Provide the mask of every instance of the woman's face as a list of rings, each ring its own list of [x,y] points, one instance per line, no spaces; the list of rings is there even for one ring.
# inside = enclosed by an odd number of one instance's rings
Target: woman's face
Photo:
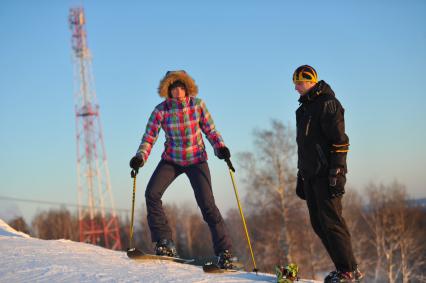
[[[172,97],[176,99],[181,100],[185,99],[186,95],[186,92],[184,87],[180,86],[175,86],[177,87],[172,88],[170,92],[171,92]]]

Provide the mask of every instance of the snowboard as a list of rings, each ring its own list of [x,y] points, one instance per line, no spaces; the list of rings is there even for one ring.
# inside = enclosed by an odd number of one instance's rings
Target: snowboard
[[[171,261],[179,263],[187,264],[191,263],[195,261],[194,259],[188,259],[173,257],[165,256],[161,256],[152,254],[144,253],[144,252],[134,248],[133,249],[129,249],[127,252],[127,256],[131,259],[136,261],[155,260],[164,260]]]
[[[207,273],[229,273],[236,272],[240,270],[242,270],[243,267],[242,264],[238,263],[233,263],[234,267],[231,269],[222,269],[216,264],[212,262],[208,262],[203,265],[203,271]]]

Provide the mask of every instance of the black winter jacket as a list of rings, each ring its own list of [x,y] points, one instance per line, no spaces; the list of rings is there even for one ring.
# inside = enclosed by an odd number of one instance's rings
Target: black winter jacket
[[[333,91],[329,85],[323,81],[319,81],[308,93],[300,97],[299,102],[301,103],[296,112],[297,130],[298,160],[298,167],[303,178],[315,176],[326,176],[330,169],[342,168],[347,173],[346,158],[349,146],[349,138],[345,133],[344,110],[340,102],[336,99]]]

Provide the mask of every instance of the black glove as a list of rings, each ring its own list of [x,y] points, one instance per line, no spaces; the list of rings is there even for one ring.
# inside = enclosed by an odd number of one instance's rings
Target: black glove
[[[229,159],[231,156],[229,149],[225,146],[223,147],[221,147],[217,149],[217,157],[220,159]]]
[[[296,195],[301,199],[304,200],[306,200],[306,197],[304,191],[304,180],[299,171],[297,174]]]
[[[345,172],[343,168],[336,168],[334,169],[330,169],[329,172],[329,178],[330,194],[331,198],[333,198],[341,196],[345,193],[344,187],[346,182]]]
[[[137,172],[141,166],[142,167],[144,165],[144,161],[143,160],[140,156],[137,155],[133,157],[130,161],[130,167]]]

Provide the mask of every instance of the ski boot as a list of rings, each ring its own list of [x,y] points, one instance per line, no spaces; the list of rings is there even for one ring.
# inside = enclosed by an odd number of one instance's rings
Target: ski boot
[[[240,262],[238,262],[238,258],[234,257],[230,251],[228,250],[224,250],[217,255],[217,260],[213,261],[208,261],[204,263],[203,268],[204,272],[211,273],[235,272],[243,269],[244,265]]]
[[[221,269],[232,269],[234,268],[233,261],[233,257],[230,251],[229,250],[225,250],[221,252],[220,252],[218,256],[218,261],[217,266]]]
[[[217,255],[217,262],[211,261],[206,262],[203,266],[203,271],[209,273],[218,273],[231,272],[235,272],[242,269],[243,265],[239,262],[237,258],[232,256],[231,252],[228,250],[224,250]]]
[[[338,271],[332,271],[324,280],[325,283],[338,283],[357,282],[361,282],[364,277],[364,274],[359,271],[358,266],[354,271],[350,272],[351,271],[346,272]]]
[[[275,266],[275,270],[277,277],[277,283],[291,283],[298,280],[298,267],[297,265],[292,263],[285,266]]]
[[[179,258],[176,248],[172,240],[164,239],[157,241],[155,249],[156,255],[163,256],[165,256]]]

